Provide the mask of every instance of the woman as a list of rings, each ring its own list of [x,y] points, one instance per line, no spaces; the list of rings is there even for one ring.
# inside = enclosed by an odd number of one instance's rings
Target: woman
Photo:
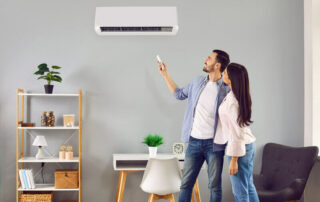
[[[228,156],[229,170],[234,196],[236,202],[259,202],[256,190],[253,181],[252,170],[253,172],[253,163],[255,152],[255,142],[256,138],[253,136],[249,126],[252,123],[251,118],[251,99],[249,85],[248,74],[246,68],[240,64],[232,63],[231,62],[223,73],[225,83],[229,86],[231,90],[220,105],[219,110],[219,119],[217,131],[214,142],[218,144],[227,144],[226,151],[226,155]]]

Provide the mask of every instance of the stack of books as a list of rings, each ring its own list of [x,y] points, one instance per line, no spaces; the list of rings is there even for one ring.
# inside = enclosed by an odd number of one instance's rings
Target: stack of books
[[[19,175],[22,189],[35,189],[35,185],[34,178],[32,170],[28,169],[19,169]]]

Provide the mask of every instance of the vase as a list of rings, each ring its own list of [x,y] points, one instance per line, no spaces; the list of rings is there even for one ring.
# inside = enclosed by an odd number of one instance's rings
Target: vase
[[[149,157],[156,157],[157,153],[157,147],[149,147]]]
[[[59,151],[59,160],[65,160],[66,158],[66,152],[64,151]]]
[[[54,85],[44,85],[46,95],[47,94],[52,94]]]
[[[73,160],[73,152],[72,151],[70,152],[66,152],[66,160]]]

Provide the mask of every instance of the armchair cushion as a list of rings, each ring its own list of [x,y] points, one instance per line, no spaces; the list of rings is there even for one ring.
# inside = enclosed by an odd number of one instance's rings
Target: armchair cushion
[[[295,179],[290,185],[290,186],[277,190],[270,190],[263,188],[263,182],[256,180],[262,175],[256,175],[255,180],[255,184],[258,191],[259,198],[261,202],[281,202],[289,200],[295,200],[300,199],[301,194],[298,190],[303,190],[303,189],[305,185],[305,181],[302,179]]]
[[[266,180],[264,176],[265,175],[257,174],[253,174],[253,176],[254,184],[257,190],[262,190],[267,189]]]

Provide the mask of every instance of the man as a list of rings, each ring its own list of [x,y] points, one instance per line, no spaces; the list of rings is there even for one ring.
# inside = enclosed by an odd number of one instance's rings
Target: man
[[[203,71],[209,74],[206,76],[199,76],[192,80],[189,84],[182,88],[179,88],[169,75],[167,66],[163,63],[158,63],[158,70],[165,80],[171,93],[179,100],[188,99],[187,107],[184,118],[181,141],[189,143],[185,157],[182,180],[180,189],[179,202],[191,202],[192,190],[204,161],[206,161],[208,168],[208,178],[209,182],[208,187],[210,190],[210,202],[221,202],[222,198],[221,175],[222,174],[225,145],[218,145],[213,142],[216,131],[218,120],[218,108],[224,98],[230,90],[228,86],[223,83],[222,73],[230,62],[228,54],[221,50],[214,50],[205,61]]]

